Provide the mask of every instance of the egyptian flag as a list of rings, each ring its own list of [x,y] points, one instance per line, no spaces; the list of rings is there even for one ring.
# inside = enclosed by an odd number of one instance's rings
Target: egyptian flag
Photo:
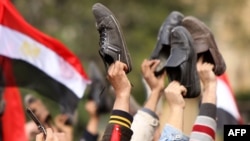
[[[233,125],[239,124],[243,124],[243,121],[238,109],[237,103],[235,97],[235,96],[229,82],[229,80],[226,73],[225,73],[222,75],[217,77],[217,118],[217,127],[218,131],[222,131],[223,133],[223,126],[229,124],[235,124]]]
[[[25,127],[25,123],[26,121],[23,109],[22,99],[18,87],[14,86],[15,85],[15,78],[13,77],[12,66],[11,62],[7,63],[5,63],[4,66],[0,66],[3,74],[3,78],[2,76],[1,79],[5,79],[7,84],[12,84],[13,86],[3,87],[5,88],[1,89],[1,94],[3,94],[2,98],[5,103],[5,105],[0,105],[4,107],[4,111],[1,115],[1,141],[27,141],[28,137],[26,136]],[[0,55],[0,63],[3,59]],[[9,60],[5,60],[6,61],[11,61]]]
[[[0,55],[2,58],[0,66],[5,66],[5,63],[11,62],[12,65],[13,75],[15,79],[15,84],[9,83],[6,81],[1,82],[1,87],[6,87],[14,85],[25,88],[31,89],[53,100],[59,104],[62,112],[65,113],[73,114],[77,106],[78,101],[82,98],[85,90],[90,81],[82,66],[80,60],[64,45],[55,39],[45,34],[28,24],[15,8],[9,0],[0,0]]]

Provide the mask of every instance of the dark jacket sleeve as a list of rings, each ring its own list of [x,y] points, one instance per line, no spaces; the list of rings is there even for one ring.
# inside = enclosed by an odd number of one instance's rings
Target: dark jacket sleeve
[[[97,141],[98,139],[98,134],[93,134],[89,132],[85,129],[81,138],[80,141]]]
[[[131,124],[133,120],[133,118],[129,113],[119,110],[113,110],[111,115],[110,117],[109,124],[107,125],[102,138],[102,141],[130,141],[131,137],[133,133],[131,129],[130,128]]]

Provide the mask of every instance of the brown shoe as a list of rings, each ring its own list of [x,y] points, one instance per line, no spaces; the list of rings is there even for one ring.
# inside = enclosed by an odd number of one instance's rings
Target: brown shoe
[[[182,20],[182,24],[190,33],[191,34],[194,41],[194,48],[198,56],[198,57],[202,55],[204,56],[204,61],[207,62],[214,64],[214,73],[218,76],[224,73],[226,69],[226,65],[224,60],[218,48],[213,35],[210,29],[201,21],[195,17],[191,16],[187,16]]]

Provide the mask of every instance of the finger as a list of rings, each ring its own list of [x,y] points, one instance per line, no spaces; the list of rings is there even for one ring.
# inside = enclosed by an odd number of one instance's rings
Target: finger
[[[123,70],[126,66],[126,64],[120,61],[116,61],[114,67],[114,68],[116,71],[119,70]]]
[[[66,122],[68,118],[68,115],[64,114],[60,114],[59,116],[58,114],[58,118],[56,122],[58,123],[56,124],[63,126]]]
[[[66,134],[64,133],[55,133],[56,139],[57,137],[59,141],[64,140],[65,140],[66,136]]]
[[[203,55],[199,57],[197,63],[197,69],[199,70],[201,65],[203,64]]]
[[[43,133],[40,133],[36,135],[36,141],[44,141],[44,138]]]
[[[121,64],[121,69],[125,71],[125,73],[128,69],[128,66],[124,63]]]
[[[165,70],[160,76],[159,74],[159,78],[162,79],[166,78],[167,74],[167,72]]]
[[[111,73],[111,77],[112,77],[116,76],[120,66],[119,65],[120,62],[118,61],[117,60],[114,64],[114,65],[113,69]]]
[[[108,75],[109,77],[112,73],[114,69],[115,65],[115,63],[112,63],[109,67],[108,71]]]
[[[152,70],[156,70],[157,66],[160,64],[160,60],[156,60],[152,61],[152,64],[150,65]]]
[[[59,139],[56,132],[55,134],[54,132],[53,136],[53,140],[50,141],[59,141]]]
[[[198,59],[198,63],[201,63],[202,65],[204,58],[204,56],[202,54]]]
[[[144,59],[141,65],[141,69],[145,68],[146,64],[148,60],[146,59]]]
[[[145,64],[147,64],[147,60],[145,58],[141,65],[141,71],[143,75],[146,73],[147,69],[147,65]]]
[[[152,67],[153,61],[151,60],[144,60],[142,68],[143,71],[145,71],[149,69],[150,69],[151,65]]]
[[[186,96],[187,92],[187,89],[182,85],[180,86],[181,94],[184,96]]]
[[[180,83],[178,81],[174,80],[171,82],[171,85],[175,86],[176,88],[176,86],[179,87],[180,85]]]
[[[51,128],[47,128],[46,131],[47,132],[46,141],[53,141],[53,132]]]
[[[214,66],[213,64],[209,63],[207,63],[207,66],[208,70],[213,70]]]

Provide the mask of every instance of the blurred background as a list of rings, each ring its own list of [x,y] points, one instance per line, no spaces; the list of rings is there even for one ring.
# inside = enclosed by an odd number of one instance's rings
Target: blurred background
[[[52,37],[56,38],[69,48],[82,62],[83,68],[87,69],[90,61],[95,61],[105,75],[105,70],[104,65],[98,53],[99,45],[99,35],[95,25],[95,20],[92,11],[92,5],[97,2],[104,4],[115,14],[120,23],[131,55],[133,68],[132,72],[127,75],[134,86],[132,90],[132,93],[137,101],[142,104],[146,97],[141,77],[140,65],[144,59],[149,57],[156,44],[156,40],[159,28],[169,13],[175,10],[181,12],[186,16],[191,15],[196,17],[205,22],[214,34],[219,49],[224,58],[227,65],[227,71],[230,82],[236,97],[239,108],[245,122],[249,123],[250,101],[250,60],[250,20],[248,16],[250,12],[250,0],[244,0],[239,1],[231,0],[167,0],[159,0],[155,1],[149,0],[98,0],[12,0],[13,4],[26,20],[33,26]],[[83,105],[79,104],[79,115],[80,123],[77,128],[81,130],[84,126],[87,117],[84,113]],[[22,90],[24,96],[30,90]],[[57,109],[50,108],[52,111]],[[84,99],[81,101],[84,103]]]

